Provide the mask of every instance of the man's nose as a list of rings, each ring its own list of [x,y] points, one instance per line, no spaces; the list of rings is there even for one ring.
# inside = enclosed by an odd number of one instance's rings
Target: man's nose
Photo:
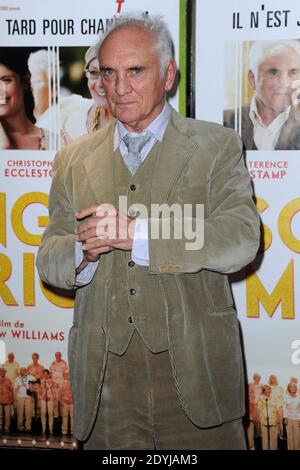
[[[293,79],[289,76],[288,72],[282,72],[279,77],[279,83],[282,87],[286,87],[287,88],[291,87],[291,85],[293,81]]]
[[[130,92],[131,91],[131,87],[129,79],[125,76],[127,75],[119,75],[116,80],[116,93],[120,96],[122,96]]]

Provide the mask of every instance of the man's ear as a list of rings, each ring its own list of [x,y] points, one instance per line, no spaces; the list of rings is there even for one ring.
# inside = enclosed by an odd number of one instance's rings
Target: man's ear
[[[255,81],[255,77],[253,72],[251,71],[253,70],[249,70],[248,75],[248,80],[250,85],[253,90],[254,92],[256,88]]]
[[[177,65],[175,60],[173,59],[172,59],[169,64],[165,75],[165,91],[167,92],[171,90],[173,86],[176,77],[177,71]]]

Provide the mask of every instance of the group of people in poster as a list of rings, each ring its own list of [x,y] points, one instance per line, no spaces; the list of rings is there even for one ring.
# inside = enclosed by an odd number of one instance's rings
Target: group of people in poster
[[[248,449],[254,450],[260,437],[263,450],[278,450],[278,439],[283,436],[284,429],[286,432],[288,450],[300,450],[300,389],[298,389],[298,381],[296,377],[291,377],[285,391],[280,384],[276,375],[272,374],[270,375],[266,384],[261,384],[261,375],[256,372],[253,375],[253,380],[248,386],[248,410],[247,433]]]
[[[61,352],[57,351],[55,354],[55,360],[50,364],[49,369],[45,368],[39,361],[39,355],[36,351],[32,355],[32,362],[26,367],[22,366],[15,360],[15,356],[13,352],[9,353],[6,362],[0,366],[0,434],[4,433],[8,433],[14,430],[31,433],[33,431],[32,424],[40,420],[42,434],[47,434],[52,435],[54,430],[54,420],[61,421],[61,431],[62,435],[73,434],[73,401],[68,367],[67,363],[62,357]],[[35,426],[35,433],[37,430],[37,426]]]

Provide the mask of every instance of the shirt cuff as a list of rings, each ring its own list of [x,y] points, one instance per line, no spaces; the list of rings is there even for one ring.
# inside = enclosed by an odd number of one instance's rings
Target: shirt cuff
[[[89,262],[85,268],[79,273],[76,276],[76,282],[83,284],[88,284],[92,279],[97,268],[99,261],[95,261],[97,262]],[[75,244],[75,259],[76,267],[77,269],[83,260],[83,253],[82,246],[81,242],[76,241]]]
[[[149,266],[149,254],[148,231],[148,219],[136,219],[136,223],[134,236],[132,248],[132,260],[138,265],[145,266]]]

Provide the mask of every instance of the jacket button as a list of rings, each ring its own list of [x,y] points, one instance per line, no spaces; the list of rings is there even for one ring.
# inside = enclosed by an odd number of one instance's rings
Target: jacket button
[[[133,323],[132,317],[130,315],[128,318],[128,322],[131,323]]]
[[[130,186],[130,190],[132,191],[136,191],[136,185],[135,184],[131,184]]]
[[[136,293],[136,289],[130,289],[130,293],[131,295],[135,295]]]
[[[132,268],[133,267],[135,266],[135,262],[132,260],[131,259],[128,263],[128,266]]]

